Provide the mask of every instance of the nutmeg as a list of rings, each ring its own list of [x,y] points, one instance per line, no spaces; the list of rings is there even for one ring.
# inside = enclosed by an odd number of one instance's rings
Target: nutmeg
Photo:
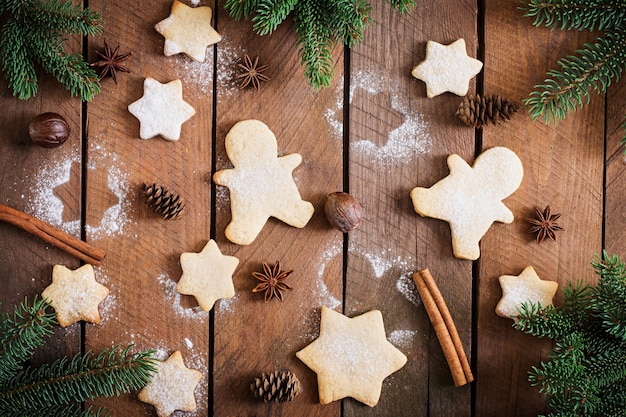
[[[62,145],[68,138],[71,132],[71,130],[65,119],[59,114],[51,112],[46,112],[35,117],[29,124],[29,134],[32,141],[38,145],[47,148],[53,148]]]
[[[345,192],[333,192],[327,196],[324,207],[326,218],[331,225],[344,233],[354,230],[359,224],[363,216],[363,208],[355,197]]]

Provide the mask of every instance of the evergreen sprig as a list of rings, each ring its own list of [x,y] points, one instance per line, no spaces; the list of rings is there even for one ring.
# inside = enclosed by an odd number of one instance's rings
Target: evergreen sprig
[[[594,43],[586,43],[583,49],[576,50],[576,55],[571,55],[558,61],[559,70],[551,70],[542,84],[536,85],[535,89],[525,101],[525,105],[529,107],[529,115],[533,120],[542,119],[545,123],[561,121],[571,112],[582,107],[590,101],[590,91],[594,89],[596,93],[605,93],[610,83],[618,81],[626,65],[626,1],[622,0],[525,0],[523,8],[526,17],[534,17],[533,25],[565,30],[605,30],[604,36],[597,38]]]
[[[368,0],[226,0],[225,7],[229,14],[238,20],[250,18],[256,33],[260,35],[270,35],[291,13],[293,17],[299,55],[305,70],[305,77],[315,89],[329,86],[333,76],[334,61],[331,53],[337,42],[352,47],[362,41],[364,28],[370,23],[371,6]],[[415,5],[414,0],[388,0],[392,7],[402,13],[408,12]]]
[[[526,302],[520,310],[513,327],[535,336],[553,339],[555,343],[549,359],[529,371],[529,380],[532,386],[540,386],[540,391],[545,395],[551,417],[564,416],[626,416],[626,291],[626,266],[617,255],[609,256],[604,250],[602,257],[598,257],[591,263],[599,279],[595,287],[579,282],[564,288],[564,305],[560,307],[547,307]]]
[[[98,397],[114,396],[142,388],[156,371],[155,361],[152,357],[153,351],[131,352],[132,344],[123,349],[116,347],[102,350],[98,353],[88,352],[76,355],[71,358],[64,357],[36,368],[24,367],[22,363],[31,357],[35,349],[44,344],[44,337],[51,335],[51,327],[56,324],[56,315],[45,313],[50,304],[45,300],[35,299],[30,306],[27,301],[15,308],[13,316],[6,314],[0,315],[0,395],[0,416],[5,417],[75,416],[94,417],[102,415],[106,410],[98,408],[88,408],[82,411],[81,402]]]
[[[65,43],[64,34],[95,35],[101,33],[101,17],[99,13],[68,0],[2,0],[0,15],[9,15],[0,33],[0,59],[2,63],[2,70],[14,95],[21,99],[27,99],[36,95],[38,82],[35,65],[39,64],[69,90],[73,96],[78,96],[84,101],[89,101],[101,90],[97,74],[83,59],[81,54],[69,54],[65,52],[63,45]]]

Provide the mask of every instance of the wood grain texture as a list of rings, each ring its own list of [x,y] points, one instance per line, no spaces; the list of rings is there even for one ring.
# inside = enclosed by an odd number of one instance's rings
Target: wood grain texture
[[[225,153],[224,138],[232,126],[240,120],[257,119],[266,124],[277,138],[279,155],[299,153],[304,161],[292,172],[303,199],[315,205],[315,213],[304,229],[297,229],[271,218],[254,242],[247,246],[236,246],[224,238],[224,230],[231,218],[229,192],[224,186],[216,188],[216,241],[226,252],[240,258],[240,266],[233,277],[237,294],[233,300],[218,304],[215,310],[214,377],[214,416],[266,415],[335,416],[340,414],[339,402],[321,407],[318,400],[316,375],[295,357],[295,353],[313,340],[318,335],[321,307],[337,308],[342,303],[342,235],[330,227],[324,218],[323,209],[326,194],[342,188],[342,133],[336,134],[326,116],[330,111],[334,124],[341,124],[341,108],[336,106],[343,96],[341,83],[343,60],[341,47],[335,50],[335,80],[331,88],[318,92],[313,91],[304,79],[291,20],[287,20],[269,36],[260,37],[252,31],[250,22],[236,22],[226,15],[220,3],[217,30],[225,37],[217,46],[217,138],[216,146],[217,170],[233,167]],[[265,404],[253,399],[248,387],[260,373],[289,368],[302,382],[304,391],[294,401],[284,404]],[[286,293],[284,303],[274,299],[264,304],[263,295],[250,292],[257,283],[250,273],[261,270],[261,262],[268,262],[273,265],[278,260],[284,269],[294,270],[287,283],[295,289]],[[245,54],[271,66],[266,73],[272,80],[262,84],[260,90],[239,89],[234,79],[238,73],[236,65]]]
[[[602,234],[602,187],[604,138],[602,97],[595,96],[585,109],[571,114],[556,126],[531,121],[523,108],[509,123],[483,129],[483,148],[506,146],[518,154],[524,166],[524,177],[521,187],[504,202],[516,216],[512,225],[495,224],[482,240],[479,267],[478,329],[476,391],[476,415],[527,416],[545,412],[543,398],[527,380],[527,372],[546,358],[551,344],[511,329],[512,321],[495,315],[494,309],[502,294],[498,281],[500,275],[517,275],[527,266],[532,265],[542,279],[558,281],[560,290],[572,279],[594,280],[589,263],[600,249]],[[505,0],[486,4],[485,45],[485,94],[498,94],[514,100],[522,100],[556,63],[559,58],[571,53],[588,39],[588,33],[552,31],[531,26],[532,20],[523,17],[516,4]],[[566,230],[557,235],[557,242],[545,241],[539,245],[534,241],[534,236],[527,233],[528,225],[523,219],[531,216],[535,207],[543,208],[549,204],[554,213],[563,213],[559,223]],[[556,302],[563,301],[559,290]]]
[[[448,224],[432,219],[420,218],[413,209],[408,193],[416,186],[428,187],[448,174],[445,159],[452,152],[467,158],[474,153],[474,132],[459,125],[453,116],[460,98],[448,93],[432,99],[426,98],[424,83],[411,77],[411,69],[425,59],[425,45],[429,39],[446,45],[462,37],[467,41],[469,56],[475,56],[477,45],[476,29],[477,11],[473,2],[442,2],[432,7],[416,7],[410,14],[400,15],[385,4],[375,4],[373,19],[376,23],[367,29],[363,44],[352,49],[350,80],[350,141],[349,192],[362,202],[366,214],[361,226],[349,235],[345,314],[352,316],[374,309],[382,310],[388,337],[410,358],[406,366],[385,381],[379,405],[370,409],[352,400],[345,400],[345,416],[382,415],[424,415],[459,416],[470,415],[470,387],[455,388],[440,346],[411,279],[412,272],[428,267],[432,271],[457,323],[466,351],[470,353],[471,321],[471,262],[455,259],[452,255]]]

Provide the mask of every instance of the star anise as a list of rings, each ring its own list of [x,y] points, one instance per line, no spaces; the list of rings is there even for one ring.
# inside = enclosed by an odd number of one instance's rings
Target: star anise
[[[271,79],[263,73],[269,68],[269,65],[258,65],[259,57],[257,56],[253,62],[247,54],[244,57],[243,62],[237,64],[240,70],[240,74],[236,76],[236,80],[240,80],[240,90],[251,84],[256,90],[259,90],[261,81],[268,81]]]
[[[293,270],[285,271],[281,271],[279,261],[277,261],[272,269],[266,262],[262,262],[263,273],[257,272],[252,273],[253,277],[262,282],[252,290],[254,293],[264,291],[265,293],[264,297],[266,304],[271,298],[275,297],[281,301],[283,301],[283,296],[282,291],[293,289],[282,281],[286,279],[292,274]]]
[[[535,218],[527,218],[526,221],[531,225],[528,231],[530,233],[537,233],[536,242],[540,243],[547,237],[554,241],[556,240],[555,232],[563,230],[563,228],[557,224],[557,220],[560,218],[561,214],[551,214],[550,207],[549,204],[542,212],[539,208],[535,207]]]
[[[122,54],[118,53],[119,45],[114,49],[111,49],[104,38],[104,48],[103,52],[95,50],[96,53],[101,59],[89,65],[100,68],[99,75],[99,79],[101,80],[109,74],[113,80],[117,85],[117,72],[131,73],[122,63],[130,57],[131,53]]]

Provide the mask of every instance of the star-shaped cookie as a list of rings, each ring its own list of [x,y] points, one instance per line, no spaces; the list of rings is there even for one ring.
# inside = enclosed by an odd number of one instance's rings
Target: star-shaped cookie
[[[42,291],[42,297],[48,300],[55,310],[59,324],[64,328],[80,320],[99,324],[101,319],[97,306],[104,300],[109,293],[109,289],[96,281],[93,267],[88,263],[75,270],[71,270],[62,265],[54,265],[52,275],[52,283]]]
[[[232,278],[233,273],[238,265],[239,261],[236,257],[223,255],[215,242],[211,238],[200,253],[184,253],[179,256],[183,273],[177,285],[177,291],[182,294],[194,296],[202,310],[210,311],[217,299],[232,298],[235,294]]]
[[[481,71],[483,64],[479,60],[469,57],[466,52],[466,44],[464,39],[460,38],[451,44],[446,46],[433,41],[428,41],[426,48],[426,59],[414,68],[411,73],[414,77],[426,82],[427,97],[431,98],[446,92],[451,92],[460,96],[467,95],[470,80]]]
[[[407,360],[406,356],[393,346],[386,338],[382,315],[380,311],[374,310],[353,318],[349,318],[326,307],[322,307],[319,337],[301,351],[297,352],[296,356],[317,374],[320,404],[326,404],[347,397],[351,397],[371,407],[377,404],[381,394],[383,379],[402,368]]]
[[[196,404],[194,391],[202,376],[202,373],[194,369],[190,369],[185,366],[180,351],[176,351],[166,361],[160,362],[156,362],[157,371],[150,382],[138,393],[139,400],[146,403],[154,405],[156,409],[158,417],[167,417],[177,410],[189,412],[196,410]]]
[[[518,315],[518,309],[521,308],[523,303],[531,303],[535,304],[540,303],[543,308],[552,304],[552,300],[558,288],[558,283],[553,281],[541,280],[532,266],[527,266],[519,276],[504,275],[499,277],[500,284],[503,292],[503,296],[496,307],[496,313],[500,316],[510,318]]]
[[[172,5],[170,16],[155,25],[155,29],[165,38],[164,51],[164,56],[170,56],[181,53],[184,53],[196,61],[201,62],[205,61],[207,47],[221,41],[221,36],[214,29],[211,25],[212,10],[209,6],[194,7],[190,7],[179,1],[175,0]]]
[[[182,124],[191,118],[195,113],[195,109],[182,99],[182,82],[178,79],[165,84],[159,82],[151,77],[147,77],[144,81],[144,95],[138,100],[128,106],[128,111],[140,121],[140,138],[147,139],[160,135],[164,138],[171,141],[175,141],[180,138],[181,128]]]
[[[235,124],[225,138],[226,152],[235,169],[227,169],[216,172],[213,177],[215,183],[229,188],[230,194],[232,219],[225,231],[225,235],[231,242],[242,245],[248,245],[255,239],[269,218],[274,217],[294,227],[303,228],[314,213],[314,206],[309,202],[302,200],[291,173],[303,160],[297,153],[277,157],[277,139],[265,124],[257,120],[245,120]]]

